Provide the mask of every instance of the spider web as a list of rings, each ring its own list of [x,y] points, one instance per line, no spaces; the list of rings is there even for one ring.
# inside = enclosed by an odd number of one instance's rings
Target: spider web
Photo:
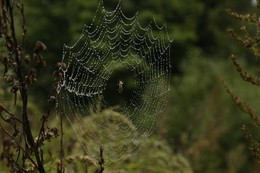
[[[146,27],[142,27],[139,21],[138,12],[131,17],[127,17],[122,11],[120,1],[117,6],[112,12],[105,9],[102,1],[100,1],[96,14],[91,25],[85,25],[82,34],[76,43],[72,46],[64,45],[62,62],[67,64],[66,69],[59,68],[63,75],[57,87],[58,109],[60,116],[66,116],[87,154],[95,158],[99,158],[99,148],[101,145],[104,149],[104,155],[107,162],[124,160],[132,154],[136,153],[141,147],[141,141],[151,135],[156,128],[160,116],[164,110],[167,102],[166,96],[170,86],[170,75],[171,71],[170,60],[170,44],[172,41],[168,35],[166,26],[159,27],[155,21],[149,23]]]

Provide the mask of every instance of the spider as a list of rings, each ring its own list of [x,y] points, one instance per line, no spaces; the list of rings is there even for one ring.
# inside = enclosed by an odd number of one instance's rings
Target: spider
[[[121,93],[123,92],[123,86],[124,82],[121,80],[119,80],[118,85],[118,92]]]

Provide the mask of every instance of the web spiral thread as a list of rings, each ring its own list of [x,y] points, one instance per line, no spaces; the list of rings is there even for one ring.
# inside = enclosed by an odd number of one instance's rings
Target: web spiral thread
[[[73,46],[64,45],[62,62],[68,64],[65,69],[60,69],[63,75],[57,87],[57,96],[58,100],[57,105],[60,116],[66,116],[87,154],[98,159],[99,146],[103,145],[105,158],[110,161],[116,161],[123,160],[135,153],[140,149],[141,140],[151,135],[156,128],[160,116],[164,110],[167,102],[167,94],[170,88],[170,76],[171,72],[170,57],[170,43],[173,41],[169,38],[166,25],[159,27],[154,20],[147,26],[143,28],[139,22],[138,11],[133,17],[128,17],[123,13],[120,2],[113,11],[106,11],[102,1],[99,4],[96,14],[91,25],[85,26],[81,36]],[[128,71],[132,78],[133,88],[130,97],[122,103],[118,105],[112,105],[107,100],[105,94],[109,87],[109,82],[115,73],[119,73],[124,70]],[[121,96],[127,85],[127,80],[119,79],[119,83],[114,83],[114,90],[110,90],[110,96]]]

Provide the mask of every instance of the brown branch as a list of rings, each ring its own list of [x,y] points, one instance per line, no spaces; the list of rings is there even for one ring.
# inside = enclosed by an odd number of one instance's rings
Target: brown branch
[[[245,135],[245,137],[249,145],[249,149],[253,155],[257,158],[259,165],[260,163],[260,143],[253,138],[251,131],[247,126],[243,125],[241,129],[242,129]]]
[[[251,38],[248,36],[245,38],[240,37],[239,35],[235,33],[234,29],[230,28],[227,29],[227,30],[232,37],[237,41],[238,41],[240,45],[245,47],[248,48],[252,47],[255,43],[256,45],[256,40],[255,40],[252,38]],[[244,32],[246,31],[244,30],[243,30]]]
[[[240,101],[240,98],[235,95],[230,88],[225,80],[221,80],[221,82],[224,86],[226,90],[229,94],[231,97],[233,101],[238,107],[240,110],[244,112],[249,114],[252,120],[253,119],[255,121],[258,126],[260,126],[260,120],[259,116],[253,107],[252,107],[248,104]]]
[[[254,23],[256,23],[258,20],[257,16],[255,15],[257,14],[250,15],[252,14],[239,14],[234,11],[235,10],[230,9],[226,9],[226,13],[227,13],[233,17],[240,20],[247,21]]]
[[[240,75],[243,80],[251,83],[255,85],[260,86],[260,78],[256,76],[251,75],[242,69],[242,68],[238,62],[236,57],[235,55],[231,55],[230,58],[231,59],[233,63]]]
[[[257,32],[255,37],[250,36],[250,35],[247,30],[245,26],[243,26],[239,29],[242,30],[244,33],[244,37],[239,36],[234,30],[233,28],[228,28],[227,30],[234,40],[235,39],[241,46],[249,49],[251,53],[258,57],[260,56],[260,53],[258,49],[258,46],[260,42],[260,38],[258,37],[259,33],[260,24],[258,23],[256,23],[257,27]]]
[[[64,158],[64,154],[63,141],[64,132],[63,129],[63,115],[60,115],[60,132],[61,130],[60,134],[61,132],[60,141],[60,159],[58,167],[58,173],[63,173],[65,172],[64,168],[64,164],[63,162]]]

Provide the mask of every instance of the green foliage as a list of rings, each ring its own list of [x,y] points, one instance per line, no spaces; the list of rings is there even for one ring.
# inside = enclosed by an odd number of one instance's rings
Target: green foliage
[[[185,157],[180,154],[173,154],[171,149],[170,147],[165,141],[159,140],[155,138],[149,138],[144,142],[143,149],[135,155],[130,158],[130,159],[125,161],[123,165],[114,164],[109,167],[108,167],[107,171],[113,173],[111,172],[133,173],[143,173],[147,172],[156,173],[173,173],[171,172],[178,173],[191,173],[193,172],[191,168],[189,163]]]
[[[189,173],[193,172],[187,159],[181,154],[174,154],[168,143],[164,140],[154,136],[150,138],[141,140],[141,144],[137,150],[142,149],[131,156],[122,161],[109,164],[105,167],[105,172],[140,173],[146,172],[157,173],[183,173],[181,172]],[[97,121],[109,121],[113,123],[105,123],[111,126],[109,127],[99,127],[87,128],[85,129],[91,131],[85,131],[76,135],[70,124],[64,124],[64,132],[66,137],[64,138],[65,160],[65,166],[67,171],[76,172],[81,172],[86,170],[86,164],[89,169],[87,170],[91,172],[97,167],[98,161],[84,154],[85,152],[80,143],[79,144],[77,135],[84,138],[84,135],[88,134],[99,133],[95,136],[105,140],[108,135],[116,135],[118,132],[117,128],[120,128],[118,124],[128,124],[131,128],[135,128],[129,120],[119,113],[111,109],[106,109],[99,113],[94,113],[90,116],[82,120],[82,123],[87,122],[93,126],[100,123],[94,123]],[[58,161],[53,153],[59,153],[57,146],[58,139],[55,139],[51,142],[45,143],[44,152],[50,154],[46,154],[44,159],[47,172],[56,172],[56,165]],[[96,148],[96,143],[89,141],[86,144],[89,150]],[[50,125],[51,126],[58,126],[58,119],[52,119]],[[118,143],[122,142],[126,143],[126,141],[117,141]],[[110,151],[104,151],[105,154]],[[96,130],[100,128],[100,132]]]
[[[259,104],[260,104],[258,87],[241,81],[231,64],[226,58],[231,52],[235,52],[240,59],[233,62],[243,78],[254,83],[258,83],[258,78],[252,78],[253,74],[258,74],[258,65],[255,61],[255,56],[249,56],[251,51],[257,56],[259,55],[258,38],[257,43],[252,44],[252,40],[248,39],[243,26],[240,33],[235,33],[245,21],[236,21],[226,15],[225,8],[236,9],[237,14],[230,10],[236,18],[240,18],[238,14],[253,11],[249,1],[242,1],[208,0],[204,1],[190,0],[165,0],[161,1],[155,0],[122,0],[123,9],[129,17],[139,9],[142,26],[155,17],[159,25],[167,24],[170,37],[175,39],[172,49],[173,83],[168,106],[163,117],[158,130],[160,137],[156,136],[146,141],[142,150],[133,157],[121,163],[112,164],[106,167],[106,172],[193,172],[225,172],[230,173],[241,172],[259,172],[259,168],[247,149],[247,146],[258,157],[258,144],[259,134],[256,128],[251,125],[252,121],[250,116],[245,116],[232,105],[230,99],[219,82],[220,78],[225,78],[232,87],[232,93],[239,93],[239,98],[242,108],[244,104],[243,100],[247,100],[256,112],[260,112]],[[76,0],[52,1],[48,0],[36,1],[25,0],[25,12],[28,35],[25,47],[32,50],[36,41],[40,40],[48,45],[48,52],[45,56],[47,63],[47,68],[40,71],[42,75],[29,93],[30,97],[29,112],[33,127],[39,127],[39,108],[46,108],[47,96],[51,88],[52,75],[56,64],[61,59],[63,42],[70,45],[76,41],[80,35],[84,24],[90,24],[96,11],[98,0]],[[90,172],[94,170],[96,161],[86,156],[80,145],[76,141],[75,135],[69,125],[65,125],[66,132],[64,140],[67,169],[78,173],[84,171],[84,165],[88,164]],[[45,144],[45,160],[46,172],[56,171],[58,161],[55,156],[59,153],[57,146],[59,140],[55,140]],[[10,87],[1,81],[0,102],[4,102],[11,110],[13,106],[13,95],[9,93]],[[259,37],[259,29],[254,25],[245,25],[253,38]],[[118,1],[114,0],[104,1],[106,8],[113,10]],[[226,26],[233,27],[230,31],[239,44],[234,43],[226,31]],[[244,130],[249,145],[245,146],[244,137],[240,130],[242,124],[246,124]],[[54,118],[49,121],[51,127],[56,127],[58,123]],[[0,162],[1,172],[6,168]],[[0,51],[2,52],[4,45],[1,41]],[[250,47],[250,51],[245,51],[246,47]],[[19,108],[21,104],[18,100],[17,107]],[[1,72],[5,69],[0,66]],[[115,113],[112,109],[108,111]],[[33,132],[35,137],[37,132]]]
[[[173,145],[176,152],[183,152],[187,154],[191,162],[191,166],[195,172],[222,172],[236,170],[236,172],[249,172],[254,170],[253,166],[254,162],[250,163],[249,153],[245,148],[243,135],[240,130],[241,124],[245,122],[250,122],[250,117],[246,117],[233,106],[223,89],[219,80],[223,76],[231,82],[235,91],[241,93],[241,97],[253,102],[257,105],[259,102],[256,96],[260,96],[260,92],[256,90],[248,90],[244,92],[248,85],[247,83],[242,83],[232,68],[232,64],[218,60],[214,60],[202,57],[200,53],[192,52],[190,60],[182,63],[183,77],[175,78],[174,82],[175,86],[171,91],[171,101],[168,108],[169,116],[165,118],[168,125],[166,132],[168,141]],[[236,160],[233,155],[238,155],[241,159],[240,164],[236,164]],[[243,66],[247,66],[245,62]],[[257,106],[258,111],[260,110]]]

